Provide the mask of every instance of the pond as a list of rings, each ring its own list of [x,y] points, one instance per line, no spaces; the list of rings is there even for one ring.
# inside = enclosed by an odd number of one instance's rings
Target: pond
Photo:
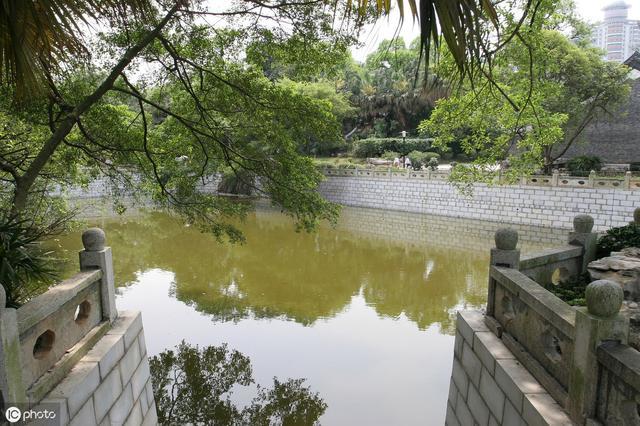
[[[226,344],[251,358],[255,382],[269,386],[274,378],[306,378],[306,384],[323,398],[328,407],[320,422],[329,425],[443,424],[452,362],[456,310],[483,307],[486,296],[488,254],[496,224],[377,210],[344,208],[338,227],[323,226],[315,234],[295,233],[291,220],[274,210],[260,204],[241,226],[246,238],[246,245],[224,245],[164,213],[150,212],[128,217],[89,220],[104,229],[113,252],[118,296],[117,305],[120,310],[142,310],[148,352],[151,356],[184,341],[202,346]],[[77,252],[81,247],[79,231],[56,239],[59,256],[69,259],[69,270],[77,270]],[[534,230],[523,230],[525,250],[559,243],[565,234]],[[249,402],[254,390],[242,388],[234,392],[234,401]]]

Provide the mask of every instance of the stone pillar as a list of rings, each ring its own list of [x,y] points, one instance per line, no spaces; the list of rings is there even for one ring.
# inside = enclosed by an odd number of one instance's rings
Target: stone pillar
[[[103,319],[112,322],[117,318],[117,311],[115,303],[115,286],[111,247],[105,247],[105,233],[99,228],[91,228],[82,233],[82,241],[85,249],[79,252],[80,262],[80,269],[85,270],[98,268],[102,270],[101,289],[101,301],[102,305]]]
[[[590,215],[581,214],[574,217],[573,222],[573,226],[574,230],[569,233],[568,242],[571,245],[583,246],[583,254],[582,271],[583,273],[587,271],[587,266],[591,261],[595,260],[596,255],[598,234],[593,232],[594,220]]]
[[[587,306],[576,310],[574,350],[569,382],[569,398],[567,410],[574,421],[580,424],[584,424],[586,420],[595,416],[599,370],[596,352],[599,345],[605,341],[618,341],[626,345],[628,339],[629,325],[629,319],[619,313],[624,296],[621,286],[614,282],[606,280],[597,280],[588,285],[586,289],[586,298]]]
[[[625,174],[624,181],[624,189],[625,189],[629,190],[631,187],[631,181],[632,175],[631,171],[627,171]]]
[[[640,226],[640,208],[636,208],[634,211],[633,216],[633,221],[629,223],[635,225]]]
[[[557,187],[559,183],[559,170],[557,169],[553,169],[551,183],[553,187]]]
[[[595,187],[596,172],[593,170],[591,170],[588,176],[588,186],[592,188]]]
[[[516,248],[518,240],[518,232],[509,228],[501,228],[496,231],[495,236],[495,248],[491,249],[490,256],[490,265],[495,266],[519,269],[520,255],[520,250]],[[487,315],[493,316],[495,303],[495,289],[496,283],[490,276],[489,280],[487,306]]]
[[[2,398],[0,402],[6,405],[13,403],[22,403],[27,402],[26,393],[22,377],[21,348],[19,339],[16,309],[10,308],[5,308],[6,304],[6,294],[4,289],[0,284],[0,390]]]

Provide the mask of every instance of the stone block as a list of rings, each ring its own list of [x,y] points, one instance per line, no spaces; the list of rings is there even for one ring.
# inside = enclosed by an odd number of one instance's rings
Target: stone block
[[[445,426],[460,426],[460,424],[457,419],[455,415],[454,408],[453,410],[452,405],[447,404],[447,409],[445,422]]]
[[[480,393],[483,397],[493,416],[500,422],[502,422],[502,418],[505,400],[505,395],[489,373],[487,369],[482,369],[480,385]]]
[[[111,407],[121,394],[123,389],[119,369],[114,368],[109,375],[105,378],[96,391],[94,395],[94,402],[96,415],[96,419],[100,422],[108,412]]]
[[[452,405],[450,406],[455,406],[456,400],[458,394],[458,390],[454,382],[451,378],[450,383],[448,397],[448,403]]]
[[[142,424],[143,420],[143,416],[139,401],[137,402],[132,409],[127,419],[124,424],[126,426],[138,426]]]
[[[122,382],[124,384],[128,383],[131,379],[141,360],[139,347],[137,344],[129,347],[129,348],[121,360],[119,366]]]
[[[148,359],[144,357],[136,370],[131,378],[131,383],[133,396],[136,401],[140,396],[143,391],[145,391],[145,387],[150,378],[150,371]],[[146,399],[146,394],[144,396]]]
[[[515,408],[511,402],[507,399],[505,403],[503,415],[503,419],[502,420],[504,425],[517,426],[528,426],[524,422],[519,411]]]
[[[489,409],[477,390],[474,386],[470,386],[469,389],[467,401],[467,405],[473,416],[476,422],[481,426],[487,426],[488,424],[490,412]]]
[[[146,348],[146,343],[145,338],[144,329],[142,329],[139,334],[138,337],[138,342],[140,350],[141,357],[145,357],[147,353]]]
[[[572,425],[574,424],[567,415],[549,394],[529,394],[524,396],[522,417],[528,426],[545,426],[550,425],[557,426]]]
[[[498,359],[515,359],[514,355],[511,352],[495,334],[491,332],[480,332],[476,333],[473,347],[474,351],[484,365],[493,376],[495,369],[495,361]]]
[[[158,425],[158,421],[156,409],[155,404],[153,404],[149,409],[143,420],[142,426],[154,426]]]
[[[454,355],[459,358],[461,358],[462,352],[462,347],[464,340],[464,339],[460,333],[460,332],[456,331],[454,343]]]
[[[154,403],[154,399],[153,388],[151,380],[150,379],[147,383],[146,387],[147,403],[148,407],[151,407]]]
[[[482,368],[482,364],[478,357],[474,353],[469,345],[465,342],[463,346],[463,352],[461,362],[464,370],[471,380],[471,381],[475,386],[479,386],[480,377]]]
[[[107,334],[110,335],[122,335],[124,339],[125,349],[126,351],[137,338],[143,326],[141,314],[139,311],[122,311],[118,313],[118,317],[114,322],[111,329]]]
[[[523,398],[525,394],[532,394],[547,393],[539,383],[518,361],[514,360],[505,359],[496,361],[496,369],[494,378],[497,384],[511,401],[520,414],[522,411]]]
[[[466,400],[469,383],[469,379],[462,365],[458,361],[457,359],[454,359],[452,373],[452,379],[458,390]]]
[[[458,313],[458,322],[457,320],[458,329],[471,346],[473,342],[473,334],[476,332],[486,332],[490,331],[484,323],[484,315],[478,311],[462,311]]]
[[[93,401],[90,397],[86,402],[76,414],[72,419],[68,426],[90,426],[97,425]]]
[[[124,354],[124,346],[123,337],[120,335],[104,335],[83,358],[83,361],[99,362],[100,377],[103,379],[108,375]]]
[[[46,399],[66,399],[68,409],[69,417],[74,418],[79,410],[83,407],[94,391],[98,388],[100,381],[100,377],[98,363],[94,362],[78,362],[61,382],[47,395]]]
[[[146,384],[145,383],[145,388],[139,396],[138,399],[138,403],[139,401],[142,413],[143,417],[144,416],[148,410],[149,404],[147,396]]]
[[[474,426],[475,422],[473,417],[464,399],[459,395],[457,399],[455,410],[456,417],[461,426]]]
[[[114,403],[109,412],[109,417],[112,424],[122,425],[128,417],[134,405],[133,394],[132,396],[131,385],[127,385],[115,403]]]

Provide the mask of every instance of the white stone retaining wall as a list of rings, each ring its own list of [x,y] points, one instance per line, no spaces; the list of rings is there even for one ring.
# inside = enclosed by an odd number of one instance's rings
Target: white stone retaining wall
[[[328,176],[320,186],[319,191],[326,199],[343,205],[405,211],[419,213],[555,228],[570,229],[575,215],[585,213],[594,217],[596,231],[603,231],[611,227],[627,225],[632,219],[634,207],[640,207],[640,191],[608,188],[539,187],[531,186],[490,186],[483,184],[475,184],[472,196],[463,195],[456,188],[445,181],[412,178],[401,176]]]
[[[526,425],[530,426],[547,425],[573,425],[569,417],[533,376],[517,361],[515,357],[496,335],[486,327],[482,313],[475,311],[458,312],[453,367],[448,399],[446,421],[446,426],[469,425]]]
[[[60,403],[61,425],[88,426],[101,424],[112,425],[157,425],[157,416],[152,389],[141,312],[121,312],[109,331],[95,345],[73,368],[69,373],[45,398],[42,403]]]

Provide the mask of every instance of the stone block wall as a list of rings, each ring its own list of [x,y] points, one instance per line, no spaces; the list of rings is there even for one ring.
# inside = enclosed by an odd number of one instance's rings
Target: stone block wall
[[[565,412],[545,390],[539,382],[519,363],[511,352],[494,333],[488,329],[480,312],[468,311],[458,313],[454,352],[453,367],[447,406],[446,425],[451,426],[464,425],[515,425],[569,425],[573,424]]]
[[[602,231],[611,227],[626,225],[632,219],[634,208],[640,206],[640,191],[636,190],[529,186],[490,186],[483,184],[475,184],[472,197],[464,195],[447,182],[423,179],[414,179],[402,177],[342,176],[327,177],[318,190],[326,199],[343,205],[374,208],[490,221],[506,223],[566,229],[571,229],[573,217],[584,212],[594,217],[596,231]]]
[[[157,417],[152,388],[141,314],[137,312],[121,312],[109,331],[98,342],[73,368],[67,375],[44,399],[42,403],[60,404],[60,424],[84,426],[97,425],[157,425]]]

